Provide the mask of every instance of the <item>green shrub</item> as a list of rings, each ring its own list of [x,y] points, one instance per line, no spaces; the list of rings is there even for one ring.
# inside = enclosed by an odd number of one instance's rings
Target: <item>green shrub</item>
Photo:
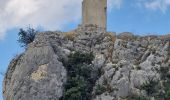
[[[166,91],[166,96],[169,97],[170,97],[170,89]]]
[[[91,62],[94,58],[94,56],[92,52],[90,53],[86,53],[76,52],[69,55],[69,64],[75,65],[80,64],[86,63],[87,64],[91,64]]]
[[[142,89],[146,91],[148,96],[151,97],[155,97],[155,100],[170,100],[170,79],[169,68],[167,67],[163,67],[163,66],[159,69],[161,70],[157,70],[160,74],[160,81],[157,82],[152,79],[150,79],[141,86],[141,90]]]
[[[167,78],[169,69],[168,67],[160,67],[160,71],[161,79],[165,80]]]
[[[102,85],[97,84],[99,85],[96,86],[95,93],[96,95],[100,95],[106,91],[106,87]]]
[[[67,83],[69,84],[66,85],[66,90],[64,98],[66,100],[79,100],[84,97],[83,96],[85,93],[86,95],[86,90],[87,84],[83,77],[82,77],[76,76],[78,77],[75,77],[69,80],[71,81]]]
[[[157,83],[154,79],[150,79],[144,83],[143,84],[141,87],[141,89],[146,91],[148,96],[150,96],[154,93],[157,92],[156,86],[158,85],[158,81]]]
[[[28,44],[34,41],[35,36],[38,31],[35,30],[35,29],[28,27],[27,30],[25,30],[21,28],[18,34],[19,38],[18,41],[21,45],[21,47],[27,47]]]
[[[170,100],[170,80],[168,78],[165,82],[164,80],[163,87],[164,85],[164,90],[165,94],[164,92],[163,95],[158,96],[162,98],[165,100]]]
[[[163,83],[162,85],[164,86],[162,87],[164,91],[164,92],[159,94],[158,98],[161,98],[163,100],[170,100],[170,79],[169,68],[167,67],[161,67],[159,71],[161,78],[161,79]]]
[[[92,95],[91,94],[93,87],[95,84],[95,83],[91,78],[92,69],[90,65],[91,64],[94,57],[93,53],[86,53],[76,52],[69,55],[68,65],[65,66],[67,70],[68,74],[67,84],[66,82],[65,86],[65,90],[64,95],[60,100],[91,100]]]

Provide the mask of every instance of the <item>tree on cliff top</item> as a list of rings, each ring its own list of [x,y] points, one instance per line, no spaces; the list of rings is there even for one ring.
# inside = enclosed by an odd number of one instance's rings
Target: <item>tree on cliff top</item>
[[[28,27],[25,31],[22,27],[20,30],[18,34],[19,37],[18,42],[20,43],[21,47],[27,47],[28,44],[34,41],[35,36],[38,31],[37,31],[34,29],[30,27]]]

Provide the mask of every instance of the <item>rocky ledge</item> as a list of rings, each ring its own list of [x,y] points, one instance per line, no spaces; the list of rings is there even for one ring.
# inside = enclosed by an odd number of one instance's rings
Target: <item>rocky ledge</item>
[[[64,93],[65,89],[65,85],[68,80],[68,72],[66,66],[69,61],[69,55],[73,53],[78,52],[86,53],[93,52],[94,58],[90,65],[93,71],[93,76],[95,79],[95,83],[92,87],[91,96],[92,94],[91,100],[156,100],[159,98],[164,98],[160,100],[169,100],[166,98],[170,98],[170,38],[167,36],[135,36],[130,33],[123,33],[117,36],[111,32],[106,32],[102,29],[92,25],[81,27],[77,29],[70,32],[43,32],[37,34],[34,41],[30,43],[24,53],[14,58],[9,65],[8,69],[5,76],[3,84],[3,92],[4,100],[62,100]],[[85,99],[79,99],[82,100],[87,100]]]

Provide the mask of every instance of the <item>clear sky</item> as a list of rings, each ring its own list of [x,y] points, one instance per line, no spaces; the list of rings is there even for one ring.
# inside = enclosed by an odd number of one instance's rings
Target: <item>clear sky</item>
[[[10,61],[14,56],[24,51],[24,49],[20,47],[17,42],[18,36],[17,37],[18,29],[22,27],[22,28],[26,27],[30,25],[36,28],[40,28],[44,30],[57,30],[68,31],[73,29],[77,27],[77,25],[81,23],[81,0],[0,0],[0,52],[1,50],[0,57],[0,73],[3,72],[4,74]],[[152,34],[170,34],[170,0],[109,0],[108,5],[108,11],[107,30],[119,33],[126,31],[141,35]],[[0,84],[2,84],[3,77],[4,76],[0,75]],[[2,94],[2,87],[0,85],[0,93]],[[0,94],[0,100],[2,100],[2,96]]]

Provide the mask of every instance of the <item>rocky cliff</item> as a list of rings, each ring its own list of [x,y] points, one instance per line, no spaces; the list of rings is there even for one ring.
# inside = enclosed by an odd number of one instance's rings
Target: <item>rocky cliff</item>
[[[159,100],[169,100],[170,96],[170,38],[165,37],[151,36],[147,36],[143,37],[139,36],[135,36],[130,33],[124,33],[117,36],[114,33],[106,32],[102,29],[92,25],[88,25],[90,26],[80,27],[77,29],[70,32],[45,32],[37,34],[34,41],[28,45],[28,47],[25,52],[18,56],[13,59],[10,64],[6,73],[3,84],[3,92],[4,100]],[[66,93],[66,85],[74,74],[80,80],[83,78],[84,82],[89,83],[92,85],[88,88],[80,91],[84,91],[88,90],[89,94],[82,94],[82,92],[78,92],[71,94],[73,90]],[[80,64],[80,62],[74,65],[76,63],[70,63],[70,54],[73,54],[77,52],[82,53],[93,53],[94,57],[88,64],[86,59]],[[78,65],[82,66],[86,65],[90,70],[84,74],[78,73],[69,72],[70,68],[73,68]],[[69,98],[64,98],[70,93],[72,97],[78,97],[77,99]],[[81,95],[86,95],[89,97],[84,97]],[[86,72],[87,68],[84,69]],[[87,75],[86,77],[82,75]],[[75,90],[79,91],[80,89]],[[78,77],[81,76],[82,78]]]

